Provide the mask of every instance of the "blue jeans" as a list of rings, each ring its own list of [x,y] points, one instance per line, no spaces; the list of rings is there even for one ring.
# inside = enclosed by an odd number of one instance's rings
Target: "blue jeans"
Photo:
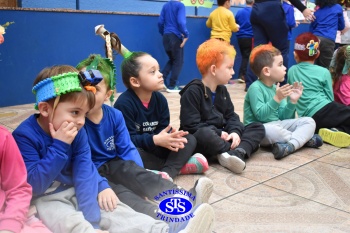
[[[288,70],[288,55],[289,49],[288,32],[288,28],[284,11],[282,7],[281,1],[277,0],[269,0],[271,1],[256,2],[253,6],[250,19],[252,25],[254,40],[254,47],[271,42],[273,46],[277,48],[281,51],[283,58],[283,64]],[[248,62],[246,77],[245,78],[247,89],[256,79],[257,81],[257,76],[253,73]],[[281,84],[287,83],[287,75],[285,75],[285,80]]]
[[[183,48],[180,47],[181,43],[182,43],[182,39],[178,38],[175,34],[169,33],[171,34],[164,34],[163,37],[163,45],[167,54],[169,58],[169,59],[166,65],[162,71],[164,80],[165,80],[165,83],[169,89],[173,89],[176,86],[179,74],[180,74],[183,64]],[[168,83],[167,78],[170,72],[171,72],[170,80]]]

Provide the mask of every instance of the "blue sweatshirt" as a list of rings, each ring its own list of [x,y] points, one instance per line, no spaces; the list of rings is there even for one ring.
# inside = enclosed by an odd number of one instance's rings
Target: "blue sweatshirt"
[[[158,25],[159,31],[161,35],[173,33],[174,34],[180,39],[184,38],[188,38],[189,34],[189,33],[186,26],[186,14],[185,7],[183,3],[179,1],[170,0],[170,1],[165,4],[162,9],[158,20]]]
[[[164,129],[169,125],[170,117],[168,105],[166,98],[159,92],[153,92],[149,104],[148,109],[144,106],[139,98],[132,89],[128,89],[128,90],[121,94],[118,98],[114,105],[114,107],[118,109],[122,112],[132,141],[137,148],[142,148],[146,151],[150,152],[156,148],[153,140],[153,136],[160,133]]]
[[[252,7],[246,7],[237,11],[235,18],[238,25],[240,25],[239,31],[237,32],[236,33],[237,38],[251,38],[253,37],[253,33],[252,28],[250,21],[250,17],[252,9]]]
[[[282,7],[283,7],[286,17],[286,22],[287,24],[289,29],[288,34],[288,40],[291,41],[292,37],[292,28],[296,27],[296,23],[294,15],[294,10],[293,6],[288,3],[284,1],[283,2]]]
[[[65,143],[59,140],[54,139],[43,130],[36,121],[38,114],[31,116],[20,124],[13,133],[24,160],[28,174],[28,182],[33,188],[33,197],[42,195],[49,192],[58,192],[71,187],[75,188],[78,205],[78,209],[83,212],[85,219],[91,223],[96,229],[99,228],[100,214],[100,209],[97,200],[97,196],[99,192],[109,187],[107,180],[101,177],[98,173],[91,159],[91,153],[86,132],[84,128],[80,129],[77,135],[71,145]],[[54,189],[55,184],[59,184],[58,188]]]
[[[315,35],[318,36],[324,37],[333,41],[335,41],[336,35],[338,30],[340,31],[344,29],[345,25],[342,7],[338,4],[334,4],[336,5],[329,6],[325,6],[317,10],[314,14],[316,18],[310,25],[310,29],[309,31]]]
[[[124,160],[131,160],[143,168],[143,163],[139,154],[136,148],[132,142],[128,131],[126,127],[124,119],[122,113],[118,110],[106,105],[102,106],[103,113],[103,117],[100,123],[96,124],[91,121],[87,118],[84,127],[86,130],[92,154],[92,159],[96,167],[98,168],[105,163],[114,158],[118,157]]]

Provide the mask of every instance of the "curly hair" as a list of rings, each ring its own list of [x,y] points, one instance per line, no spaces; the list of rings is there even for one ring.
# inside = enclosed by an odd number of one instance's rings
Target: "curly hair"
[[[338,49],[335,56],[335,67],[329,71],[331,71],[332,78],[333,80],[333,84],[335,84],[340,80],[342,76],[342,72],[345,65],[346,60],[348,60],[350,59],[350,55],[348,50],[346,49],[350,46],[349,45],[345,45],[339,48]]]

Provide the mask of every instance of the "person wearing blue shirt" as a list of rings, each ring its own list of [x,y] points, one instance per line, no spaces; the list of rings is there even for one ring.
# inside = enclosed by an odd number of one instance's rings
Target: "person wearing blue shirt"
[[[48,67],[41,71],[35,80],[33,90],[36,96],[35,108],[39,110],[39,114],[34,114],[20,124],[13,133],[13,135],[20,150],[28,172],[28,182],[33,188],[33,203],[36,207],[39,217],[51,231],[60,233],[75,232],[93,233],[98,232],[130,232],[136,230],[140,232],[168,232],[170,226],[162,221],[155,220],[149,216],[136,212],[126,205],[118,202],[117,196],[108,184],[107,180],[99,175],[96,168],[91,159],[91,152],[86,131],[83,127],[85,122],[85,117],[88,112],[95,104],[95,97],[94,93],[96,83],[87,81],[85,74],[81,74],[73,67],[65,65]],[[90,71],[96,75],[92,80],[98,83],[101,79],[101,75],[98,70]]]
[[[315,3],[319,8],[315,11],[316,20],[310,24],[310,32],[318,37],[321,41],[319,48],[320,53],[319,57],[315,60],[315,64],[323,67],[328,69],[334,52],[336,35],[338,30],[340,31],[344,29],[345,25],[342,7],[338,3],[337,5],[337,0],[316,0]]]
[[[294,11],[294,7],[290,4],[288,0],[284,0],[282,4],[282,6],[284,10],[286,17],[286,22],[287,24],[289,29],[288,34],[288,55],[289,53],[290,42],[292,38],[292,29],[296,27],[297,25],[297,24],[295,20]]]
[[[189,35],[186,25],[186,17],[185,6],[181,1],[177,0],[171,0],[165,4],[162,9],[159,17],[158,24],[159,31],[163,38],[163,44],[165,51],[168,55],[169,59],[167,63],[161,72],[163,75],[167,88],[167,92],[180,92],[177,86],[177,81],[183,65],[184,57],[184,49],[185,44],[188,39]],[[169,82],[167,82],[167,76],[171,73]]]
[[[237,11],[235,18],[238,25],[240,25],[240,30],[236,33],[236,37],[237,37],[240,50],[242,56],[242,60],[239,72],[238,79],[239,81],[244,82],[247,68],[247,66],[250,54],[252,50],[253,38],[253,34],[252,27],[250,21],[250,17],[252,9],[252,5],[254,4],[254,0],[246,0],[246,7],[243,8]]]

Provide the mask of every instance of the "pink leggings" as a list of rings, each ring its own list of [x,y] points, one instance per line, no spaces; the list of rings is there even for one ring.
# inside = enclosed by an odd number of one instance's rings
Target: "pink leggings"
[[[42,221],[37,218],[33,215],[34,216],[29,217],[25,223],[21,231],[21,233],[52,233],[42,222]]]

